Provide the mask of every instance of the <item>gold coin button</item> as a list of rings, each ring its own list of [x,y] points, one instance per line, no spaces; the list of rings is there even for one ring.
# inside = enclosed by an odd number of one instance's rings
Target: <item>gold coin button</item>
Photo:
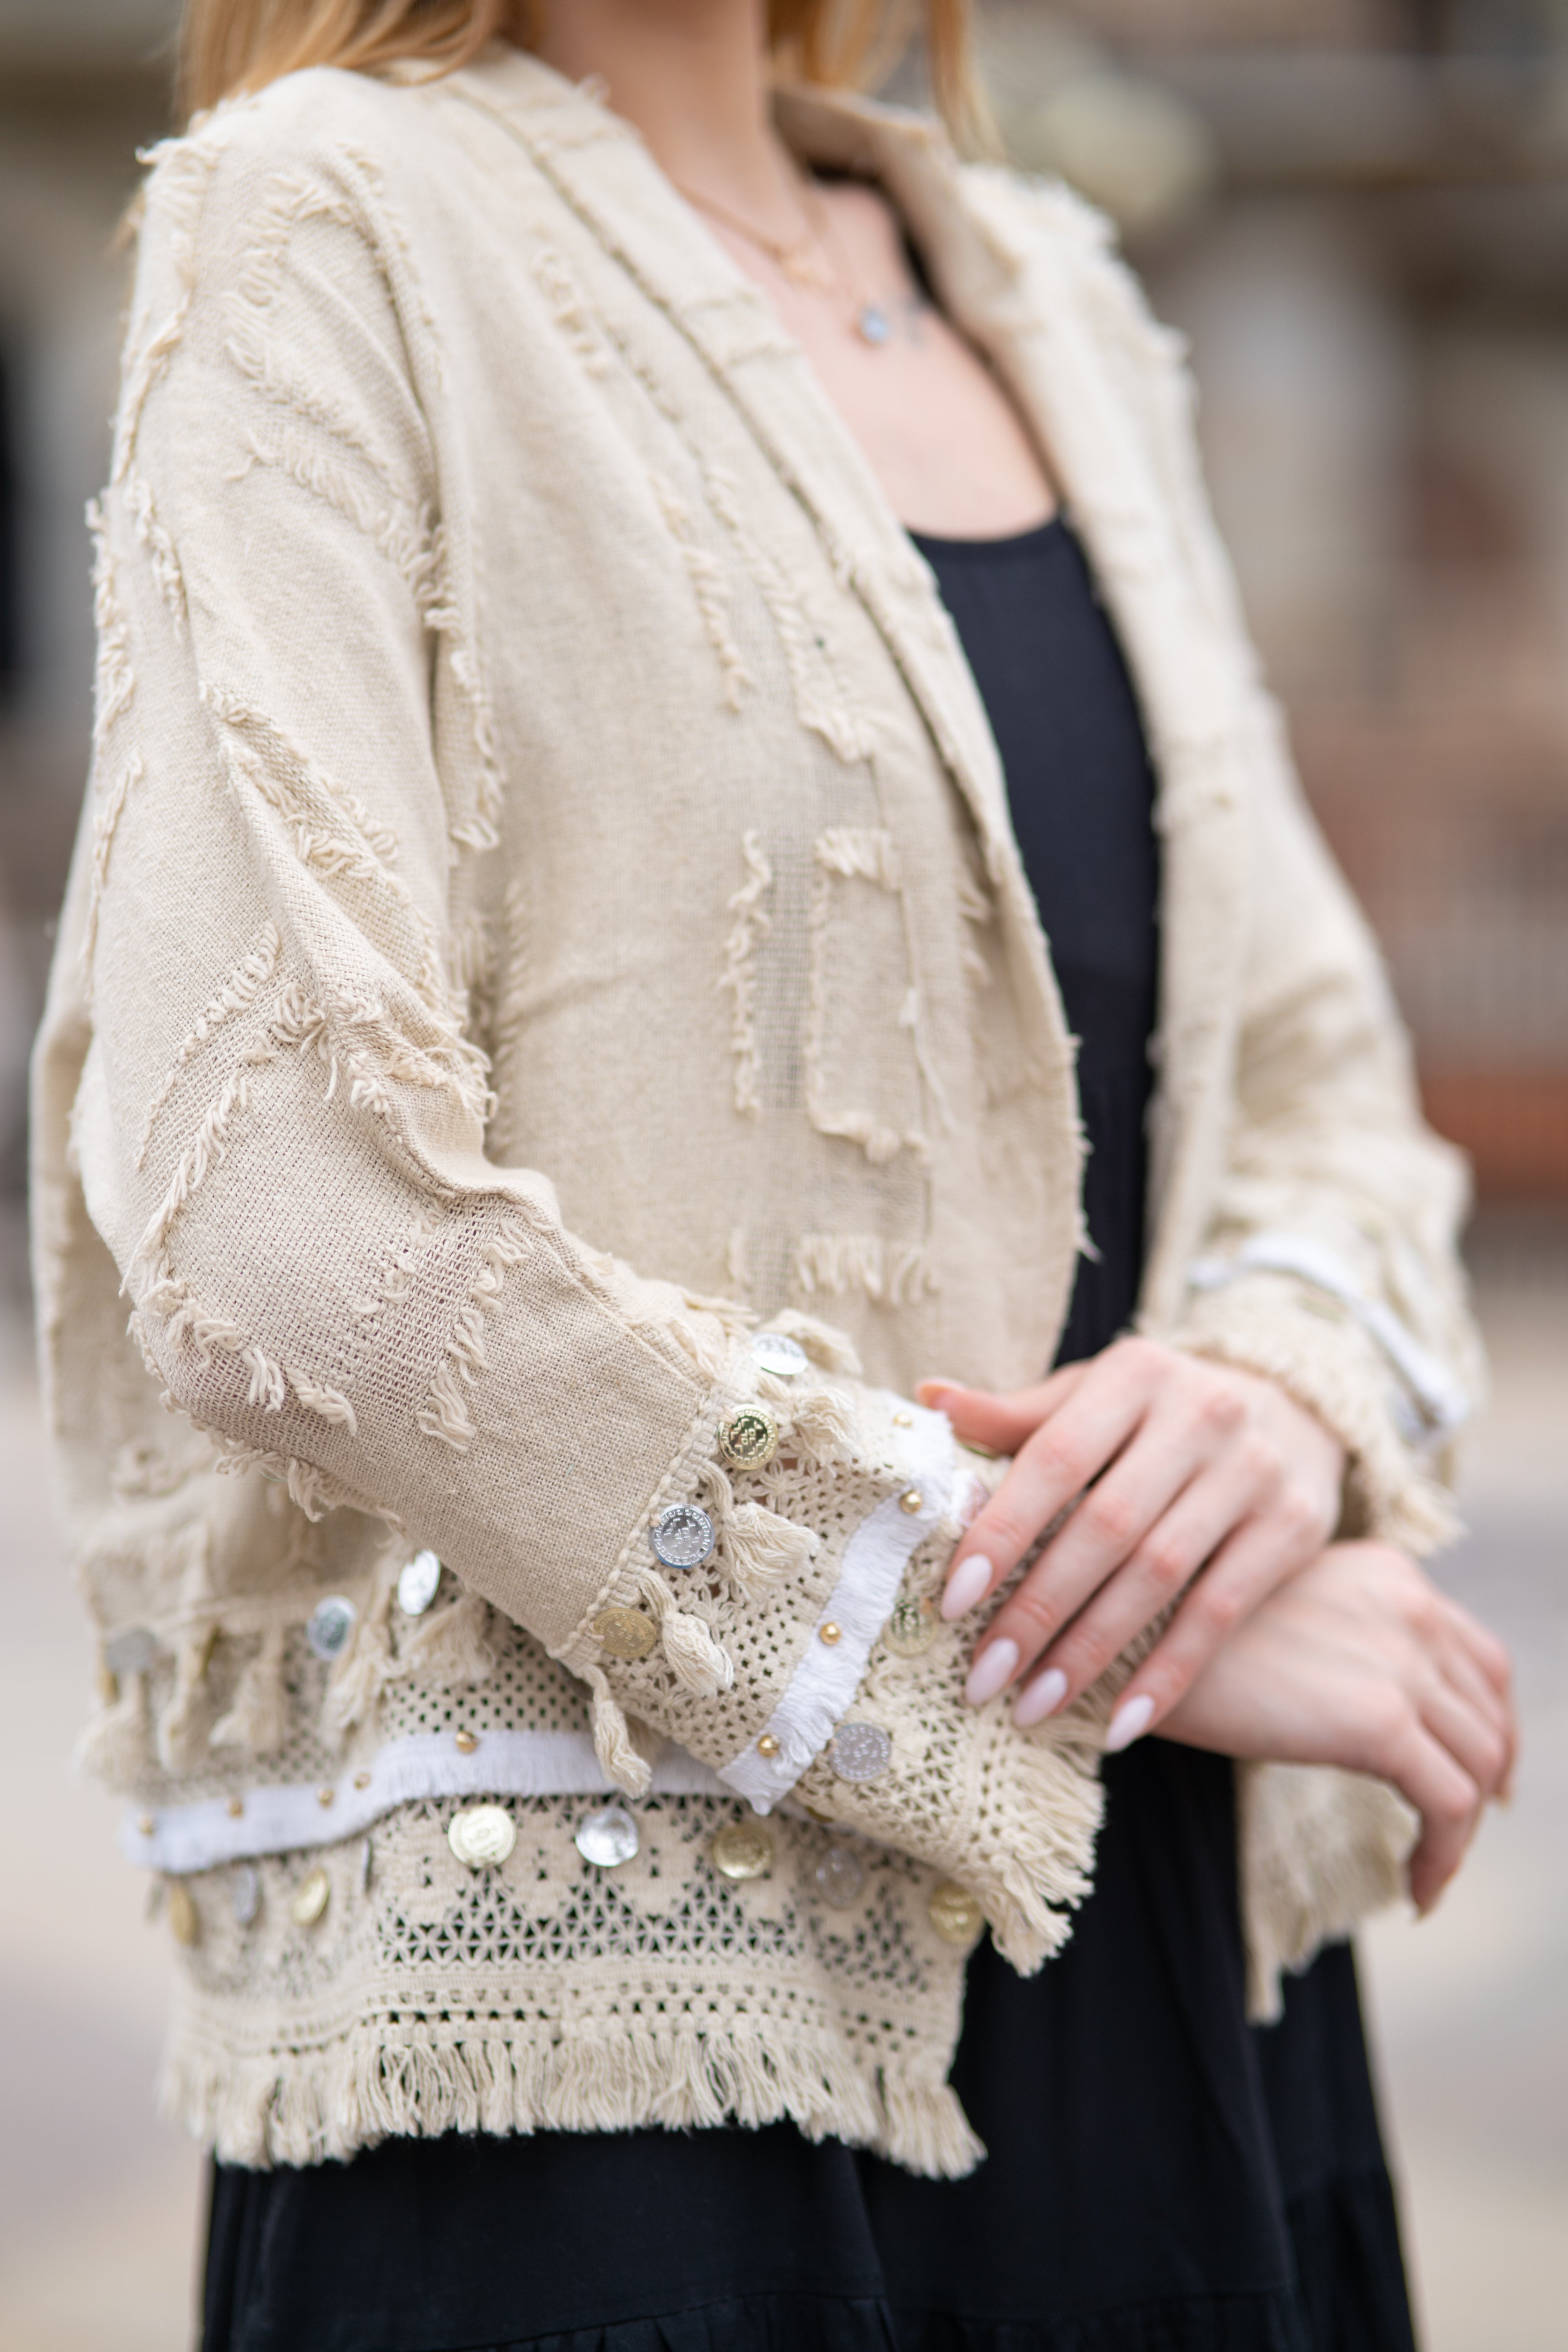
[[[458,1730],[454,1736],[455,1746],[459,1753],[466,1755],[475,1753],[479,1743],[477,1735],[470,1730],[463,1728]]]
[[[757,1740],[757,1753],[768,1760],[779,1756],[780,1751],[780,1742],[773,1735],[764,1733]]]
[[[941,1622],[933,1599],[905,1595],[897,1601],[882,1634],[883,1644],[895,1657],[909,1658],[920,1655],[932,1644]]]
[[[724,1462],[733,1468],[762,1469],[772,1460],[778,1445],[779,1427],[773,1416],[756,1406],[742,1407],[721,1426],[718,1434],[719,1450]]]
[[[658,1629],[646,1612],[630,1607],[612,1607],[600,1612],[591,1622],[589,1630],[610,1656],[627,1661],[638,1661],[649,1655],[658,1643]]]
[[[318,1867],[307,1876],[297,1889],[290,1902],[290,1914],[296,1925],[305,1927],[314,1926],[321,1917],[329,1905],[331,1887],[327,1871]]]
[[[928,1907],[928,1916],[938,1936],[946,1943],[967,1949],[977,1942],[984,1926],[984,1915],[977,1898],[968,1890],[952,1881],[944,1881],[932,1892]]]
[[[902,1511],[910,1516],[917,1516],[921,1513],[925,1507],[923,1494],[917,1488],[910,1488],[900,1496],[900,1506]]]
[[[197,1942],[200,1931],[200,1920],[196,1906],[188,1887],[180,1880],[169,1882],[167,1893],[167,1912],[171,1931],[179,1946],[190,1948]]]
[[[837,1622],[829,1621],[823,1624],[819,1630],[818,1638],[825,1645],[835,1646],[842,1638],[841,1629]]]
[[[711,1842],[710,1853],[714,1868],[727,1879],[739,1882],[759,1878],[771,1874],[773,1859],[773,1839],[765,1830],[750,1822],[739,1821],[721,1826]]]

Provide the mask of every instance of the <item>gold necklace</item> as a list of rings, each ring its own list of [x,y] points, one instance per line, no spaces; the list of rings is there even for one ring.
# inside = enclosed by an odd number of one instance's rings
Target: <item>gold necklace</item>
[[[829,269],[827,276],[817,275],[809,266],[814,247],[819,260],[828,239],[822,235],[825,224],[842,260],[848,259],[829,211],[807,181],[796,184],[806,222],[805,234],[791,241],[770,236],[716,201],[678,183],[673,184],[685,199],[763,252],[792,284],[813,291],[836,294],[851,306],[856,331],[868,345],[879,349],[890,341],[891,324],[887,312],[865,289]]]

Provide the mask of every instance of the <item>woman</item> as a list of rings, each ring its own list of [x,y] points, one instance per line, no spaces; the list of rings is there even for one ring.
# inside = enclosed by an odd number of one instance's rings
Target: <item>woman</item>
[[[879,12],[723,0],[557,0],[515,22],[483,5],[196,0],[186,61],[199,115],[153,165],[100,551],[97,760],[39,1067],[39,1294],[53,1413],[106,1679],[89,1755],[135,1796],[124,1842],[158,1876],[182,1963],[165,2094],[217,2153],[205,2294],[212,2351],[622,2342],[1285,2347],[1410,2341],[1345,1931],[1402,1876],[1430,1905],[1512,1762],[1507,1659],[1406,1558],[1449,1524],[1434,1468],[1474,1363],[1452,1253],[1460,1178],[1420,1123],[1373,950],[1295,795],[1199,494],[1178,360],[1075,201],[954,163],[931,127],[846,96]],[[951,111],[965,89],[960,11],[931,6],[932,63]]]

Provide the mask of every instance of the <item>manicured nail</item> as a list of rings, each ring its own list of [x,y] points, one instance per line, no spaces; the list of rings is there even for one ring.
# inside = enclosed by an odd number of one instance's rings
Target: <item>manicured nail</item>
[[[1125,1749],[1146,1730],[1154,1712],[1154,1700],[1149,1696],[1141,1696],[1124,1703],[1114,1714],[1106,1736],[1105,1749],[1109,1754]]]
[[[1026,1728],[1044,1720],[1061,1705],[1068,1687],[1068,1678],[1060,1669],[1051,1668],[1041,1675],[1023,1691],[1014,1706],[1013,1719],[1017,1728]]]
[[[993,1574],[992,1564],[982,1553],[972,1553],[958,1564],[950,1575],[941,1603],[941,1614],[944,1621],[951,1622],[963,1615],[982,1600],[989,1590]]]
[[[1018,1644],[1008,1637],[994,1642],[973,1666],[964,1687],[964,1698],[970,1706],[980,1706],[995,1697],[1008,1682],[1016,1667],[1019,1657]]]
[[[930,1378],[918,1382],[915,1391],[917,1401],[932,1410],[940,1410],[942,1399],[948,1395],[962,1392],[963,1383],[941,1378]]]

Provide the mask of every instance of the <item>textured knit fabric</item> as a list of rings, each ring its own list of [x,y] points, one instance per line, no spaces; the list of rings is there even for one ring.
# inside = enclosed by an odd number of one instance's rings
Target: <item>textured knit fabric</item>
[[[954,2083],[990,2153],[969,2184],[916,2182],[897,2168],[779,2129],[663,2149],[640,2134],[515,2144],[446,2137],[328,2168],[216,2171],[208,2230],[205,2352],[362,2352],[561,2341],[624,2352],[643,2340],[736,2352],[763,2341],[980,2351],[1225,2344],[1233,2352],[1410,2352],[1399,2247],[1363,2046],[1352,1967],[1342,1946],[1323,1955],[1269,2029],[1245,2024],[1231,1768],[1220,1759],[1153,1740],[1110,1760],[1095,1886],[1057,1964],[1022,1981],[984,1946],[971,1960]],[[1131,1315],[1142,1257],[1142,1128],[1153,1005],[1152,783],[1124,667],[1070,530],[1061,520],[1016,540],[953,543],[921,539],[984,695],[1007,777],[1011,812],[1079,1046],[1096,1261],[1082,1261],[1062,1357],[1097,1352]]]
[[[974,2157],[944,2085],[962,1959],[929,1917],[957,1823],[950,1654],[888,1685],[901,1787],[942,1783],[938,1845],[875,1865],[876,1929],[779,1931],[779,1885],[731,1894],[705,1860],[724,1801],[652,1786],[658,1837],[615,1886],[573,1861],[573,1807],[542,1767],[502,1781],[521,1825],[510,1862],[464,1876],[445,1839],[456,1800],[541,1727],[592,1730],[604,1785],[644,1786],[661,1720],[639,1733],[594,1619],[634,1586],[656,1614],[691,1741],[704,1681],[749,1738],[815,1643],[807,1560],[845,1534],[821,1481],[841,1437],[863,1489],[898,1470],[825,1402],[799,1488],[725,1500],[717,1429],[753,1371],[747,1318],[826,1314],[816,1361],[906,1391],[929,1370],[1005,1385],[1038,1372],[1059,1341],[1081,1230],[1073,1055],[980,700],[931,581],[798,351],[621,121],[536,63],[509,52],[427,88],[312,71],[217,112],[159,156],[148,188],[109,490],[97,517],[100,655],[94,768],[37,1069],[37,1289],[63,1503],[106,1657],[89,1760],[133,1793],[153,1855],[186,1835],[190,1808],[258,1822],[286,1782],[291,1840],[254,1848],[258,1887],[188,1860],[169,1915],[184,1948],[170,2103],[243,2161],[339,2152],[391,2131],[794,2116],[950,2171]],[[953,317],[994,359],[1053,458],[1130,657],[1159,775],[1164,895],[1146,1327],[1283,1380],[1347,1440],[1347,1524],[1430,1542],[1448,1517],[1376,1311],[1390,1313],[1452,1383],[1474,1369],[1452,1250],[1461,1174],[1422,1127],[1374,951],[1297,796],[1201,499],[1179,360],[1075,200],[955,164],[925,124],[806,96],[780,114],[801,152],[883,179]],[[1253,1995],[1398,1883],[1402,1814],[1373,1784],[1272,1769],[1247,1775],[1241,1805]],[[707,1494],[721,1524],[712,1628],[645,1585],[653,1514]],[[1054,1868],[1081,1882],[1092,1837],[1095,1704],[1038,1743],[1080,1742]],[[393,1604],[398,1560],[420,1544],[447,1563],[441,1601],[416,1624]],[[1284,1233],[1339,1269],[1328,1285],[1243,1256]],[[351,1605],[354,1638],[324,1665],[305,1630],[324,1598]],[[372,1844],[321,1840],[389,1774]],[[778,1873],[805,1885],[820,1861],[795,1824],[779,1829]]]

